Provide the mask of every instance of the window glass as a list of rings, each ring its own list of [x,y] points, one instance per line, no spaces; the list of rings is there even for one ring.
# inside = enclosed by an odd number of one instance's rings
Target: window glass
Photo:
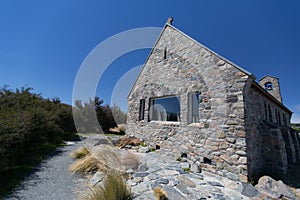
[[[144,116],[145,104],[145,99],[141,99],[140,101],[139,114],[139,121],[144,120]]]
[[[150,100],[149,119],[151,121],[180,121],[180,97],[178,96],[170,96],[166,97],[152,98]]]

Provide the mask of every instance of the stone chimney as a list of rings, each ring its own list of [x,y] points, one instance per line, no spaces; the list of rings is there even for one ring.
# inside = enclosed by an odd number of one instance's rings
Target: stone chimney
[[[280,90],[279,79],[276,77],[270,76],[268,75],[259,80],[259,85],[263,88],[270,94],[274,97],[280,102],[282,103],[282,99]]]

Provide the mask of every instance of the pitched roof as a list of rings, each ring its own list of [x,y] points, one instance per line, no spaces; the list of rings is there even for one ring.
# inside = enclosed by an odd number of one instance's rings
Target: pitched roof
[[[200,43],[199,42],[172,25],[169,23],[173,21],[169,18],[167,22],[162,29],[162,30],[159,36],[149,54],[142,69],[141,70],[127,97],[128,98],[132,91],[132,90],[135,86],[138,79],[140,75],[144,69],[152,53],[163,34],[167,27],[170,27],[177,31],[203,48],[216,56],[221,59],[232,65],[234,67],[243,72],[249,76],[251,76],[255,81],[256,77],[253,74],[239,66],[225,58],[221,56],[204,45]]]

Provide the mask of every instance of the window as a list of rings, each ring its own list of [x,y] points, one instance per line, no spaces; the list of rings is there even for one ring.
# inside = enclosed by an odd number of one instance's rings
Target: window
[[[279,125],[283,124],[282,123],[281,119],[281,115],[279,111],[278,110],[278,115]]]
[[[188,100],[188,123],[198,123],[199,121],[199,107],[200,99],[199,97],[200,93],[198,92],[192,92],[194,93],[189,93]]]
[[[273,122],[273,120],[272,113],[270,105],[268,105],[269,121],[272,122]]]
[[[140,101],[139,114],[139,121],[144,120],[144,116],[145,104],[145,99],[141,99]]]
[[[268,120],[268,114],[267,107],[266,103],[264,103],[265,113],[265,120]]]
[[[273,86],[271,82],[267,82],[266,84],[265,82],[265,89],[266,91],[270,91],[273,90]]]
[[[167,96],[169,97],[151,98],[150,100],[149,105],[149,121],[172,121],[177,122],[175,121],[180,121],[180,97],[178,96]]]

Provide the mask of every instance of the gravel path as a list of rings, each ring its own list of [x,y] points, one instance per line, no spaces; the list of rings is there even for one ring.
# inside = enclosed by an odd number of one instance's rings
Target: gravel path
[[[76,193],[82,180],[81,178],[68,172],[68,168],[73,161],[73,159],[69,157],[70,152],[81,146],[82,146],[82,142],[76,142],[63,147],[59,147],[51,156],[40,164],[34,172],[27,177],[25,179],[12,193],[12,194],[5,198],[5,200],[14,200],[18,199],[27,200],[71,200],[76,199]]]

